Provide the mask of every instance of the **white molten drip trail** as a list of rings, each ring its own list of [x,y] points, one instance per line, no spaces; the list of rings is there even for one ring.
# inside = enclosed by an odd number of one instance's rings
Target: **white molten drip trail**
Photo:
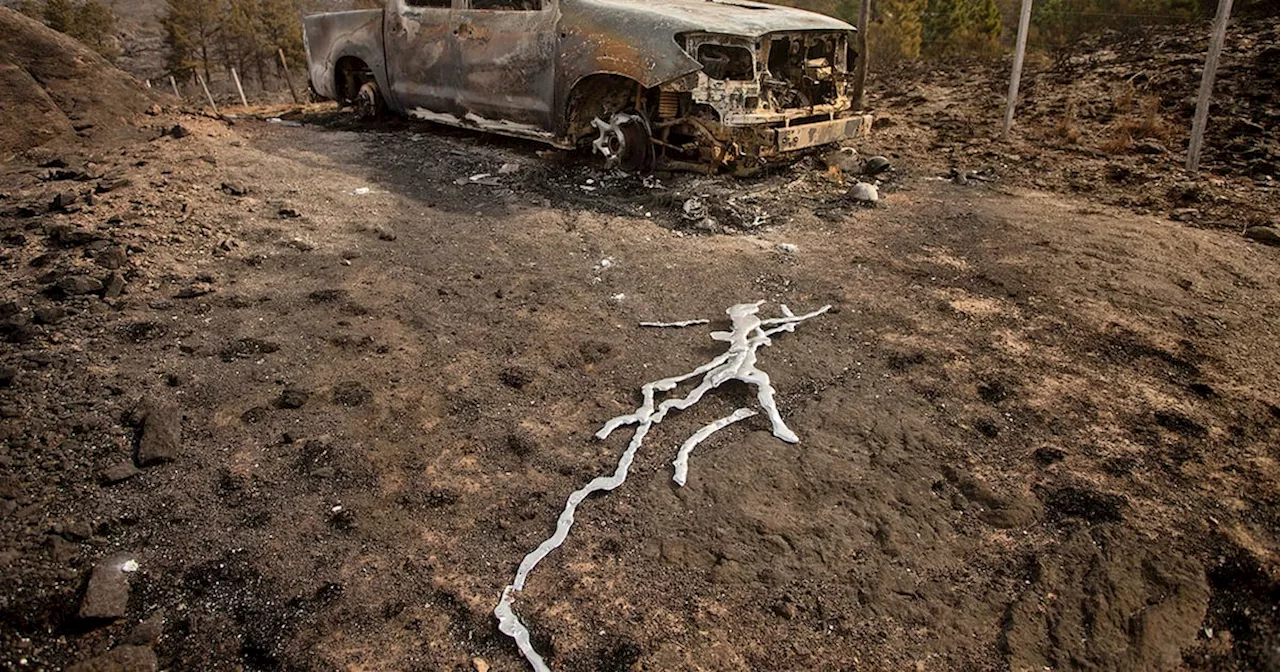
[[[733,327],[729,332],[711,332],[711,339],[729,343],[729,350],[688,373],[648,383],[641,388],[642,404],[635,412],[610,419],[595,435],[604,440],[619,426],[637,424],[636,429],[613,474],[595,478],[569,496],[564,509],[558,518],[555,532],[522,559],[512,583],[504,588],[494,613],[499,622],[499,630],[515,640],[520,651],[536,672],[551,672],[530,641],[530,633],[513,611],[513,593],[522,590],[530,572],[564,541],[573,524],[577,507],[592,493],[614,490],[625,481],[635,454],[652,426],[661,422],[669,411],[686,409],[696,403],[708,392],[731,380],[739,380],[756,388],[757,400],[769,418],[774,437],[796,444],[798,438],[784,423],[774,401],[774,391],[767,373],[756,368],[757,349],[771,343],[770,336],[784,331],[792,333],[799,323],[827,312],[831,305],[798,317],[784,305],[779,306],[785,317],[762,320],[757,316],[763,301],[738,305],[726,309]],[[682,487],[686,482],[688,457],[698,444],[723,427],[757,414],[753,409],[742,408],[703,427],[682,444],[674,463],[674,480]],[[684,397],[665,399],[655,408],[655,394],[669,392],[681,383],[700,375],[704,376],[701,382]],[[647,326],[675,326],[679,323],[655,323]]]

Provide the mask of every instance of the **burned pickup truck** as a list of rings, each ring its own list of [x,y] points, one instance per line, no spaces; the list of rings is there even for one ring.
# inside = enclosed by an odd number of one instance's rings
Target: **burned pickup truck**
[[[311,15],[303,19],[311,85],[319,96],[352,104],[371,116],[388,111],[435,122],[539,140],[561,148],[591,147],[611,165],[633,172],[659,166],[678,169],[751,171],[784,154],[853,137],[866,129],[869,119],[853,111],[846,90],[856,58],[853,27],[839,20],[806,11],[742,0],[387,0],[386,8]]]

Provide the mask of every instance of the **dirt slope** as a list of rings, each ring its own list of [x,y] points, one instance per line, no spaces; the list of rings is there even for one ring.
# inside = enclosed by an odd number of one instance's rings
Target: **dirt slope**
[[[157,101],[144,90],[140,83],[79,42],[8,8],[0,7],[0,160],[11,160],[15,154],[43,145],[64,146],[86,143],[101,144],[135,134],[133,121]]]

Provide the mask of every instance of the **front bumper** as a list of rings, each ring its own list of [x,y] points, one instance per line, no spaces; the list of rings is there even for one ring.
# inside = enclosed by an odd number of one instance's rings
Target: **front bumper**
[[[870,132],[872,119],[871,115],[866,114],[845,118],[816,122],[772,129],[775,136],[775,147],[778,152],[789,152],[832,143],[863,136]]]

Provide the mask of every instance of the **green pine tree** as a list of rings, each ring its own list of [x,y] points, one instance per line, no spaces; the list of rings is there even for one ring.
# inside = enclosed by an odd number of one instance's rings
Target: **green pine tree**
[[[179,79],[186,80],[190,78],[192,67],[201,67],[207,80],[210,76],[210,59],[216,54],[222,9],[221,0],[167,0],[167,12],[162,21],[166,31],[167,63],[171,73]]]
[[[878,64],[887,64],[907,60],[917,60],[921,55],[923,28],[922,20],[927,0],[881,0],[873,5],[873,14],[871,24],[868,28],[868,46],[871,62]]]

